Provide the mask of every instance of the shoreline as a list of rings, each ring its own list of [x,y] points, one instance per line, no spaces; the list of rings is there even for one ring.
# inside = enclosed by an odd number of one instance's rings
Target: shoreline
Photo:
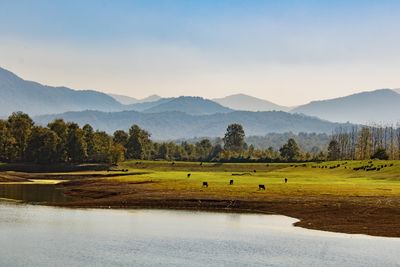
[[[44,204],[48,206],[68,208],[88,208],[129,210],[130,209],[149,209],[172,210],[197,211],[228,213],[275,215],[287,216],[299,220],[292,226],[313,230],[337,233],[350,234],[359,234],[371,236],[383,237],[400,238],[400,230],[396,219],[397,215],[390,219],[394,223],[389,225],[387,220],[382,217],[382,221],[368,220],[384,214],[378,211],[373,215],[360,216],[353,218],[355,220],[343,220],[347,216],[337,216],[331,206],[321,210],[321,206],[310,207],[307,212],[299,207],[310,203],[299,203],[296,205],[289,203],[291,207],[284,209],[288,202],[284,202],[272,201],[268,202],[254,201],[235,201],[237,206],[227,208],[226,204],[232,203],[232,200],[201,200],[201,205],[198,200],[181,199],[179,200],[165,199],[163,200],[143,200],[131,201],[124,203],[107,202],[99,203],[80,203],[75,202],[60,204],[52,204],[50,203]],[[383,212],[387,214],[387,210]]]
[[[270,205],[274,202],[246,201],[236,201],[241,207],[231,207],[227,208],[224,204],[233,202],[230,200],[200,200],[203,204],[199,205],[199,200],[188,199],[184,200],[171,200],[173,199],[139,201],[136,203],[131,202],[122,204],[121,203],[105,202],[101,204],[76,202],[56,203],[44,202],[40,203],[34,202],[30,202],[14,199],[0,198],[1,201],[19,204],[37,205],[49,207],[76,209],[96,209],[131,210],[137,210],[141,209],[154,210],[166,210],[202,212],[244,214],[275,215],[286,216],[297,220],[297,222],[293,223],[293,227],[298,227],[309,230],[313,230],[334,233],[356,235],[363,235],[373,237],[396,238],[400,238],[400,231],[394,227],[389,229],[378,223],[372,221],[368,224],[363,223],[364,226],[349,224],[343,224],[337,227],[336,223],[328,218],[321,218],[317,216],[309,216],[316,213],[316,209],[309,209],[309,213],[305,213],[299,209],[297,212],[283,211],[279,212],[276,205]],[[329,208],[324,211],[329,214]],[[269,210],[266,205],[270,208]]]

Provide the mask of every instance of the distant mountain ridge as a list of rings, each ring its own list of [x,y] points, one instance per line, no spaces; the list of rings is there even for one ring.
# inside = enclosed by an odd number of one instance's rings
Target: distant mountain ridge
[[[47,86],[34,82],[24,80],[11,72],[0,67],[0,116],[6,116],[15,111],[22,111],[32,115],[55,113],[70,111],[78,111],[90,109],[94,110],[113,111],[121,110],[123,105],[108,95],[103,93],[91,90],[84,90],[80,91],[71,89],[66,87],[57,87]]]
[[[247,95],[243,94],[236,94],[234,95],[227,96],[223,98],[217,98],[211,99],[214,101],[224,106],[235,110],[250,111],[274,111],[272,110],[281,111],[287,111],[290,109],[287,107],[281,106],[266,100]]]
[[[102,130],[112,133],[118,129],[127,130],[133,124],[137,124],[151,133],[153,138],[159,140],[170,140],[182,138],[203,137],[222,137],[225,132],[228,125],[232,123],[238,123],[242,124],[248,136],[253,135],[263,135],[273,132],[279,133],[288,132],[292,132],[296,133],[301,132],[331,133],[334,129],[340,126],[344,126],[349,124],[333,123],[316,118],[298,114],[294,114],[278,111],[257,112],[239,111],[227,113],[221,113],[209,115],[191,115],[181,112],[146,113],[134,111],[112,112],[86,111],[80,112],[69,112],[61,114],[38,116],[33,119],[38,123],[45,124],[57,118],[62,118],[68,121],[74,121],[82,125],[89,123],[96,129]]]
[[[395,123],[400,121],[400,94],[393,90],[389,89],[380,89],[378,90],[358,93],[343,97],[326,100],[316,101],[311,102],[308,104],[296,107],[291,112],[304,114],[312,116],[316,116],[323,119],[336,122],[345,122],[360,123],[362,124],[374,122],[390,122]]]
[[[225,107],[217,103],[210,100],[199,97],[180,96],[180,97],[171,99],[171,100],[149,108],[143,111],[147,113],[156,113],[176,111],[183,112],[190,115],[208,115],[220,113],[225,113],[232,112],[233,110]]]
[[[124,105],[128,105],[133,104],[140,102],[140,100],[129,96],[116,94],[107,94],[110,96],[120,103]]]

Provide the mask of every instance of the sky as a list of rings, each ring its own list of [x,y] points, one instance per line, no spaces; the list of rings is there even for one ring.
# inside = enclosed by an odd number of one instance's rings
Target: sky
[[[400,1],[377,0],[373,1],[334,0],[330,1],[304,0],[249,1],[187,0],[144,1],[68,0],[0,0],[0,66],[9,70],[26,79],[54,86],[66,86],[76,89],[90,89],[142,98],[152,94],[164,96],[196,95],[208,98],[221,97],[232,94],[243,93],[266,99],[281,105],[294,106],[314,100],[331,98],[368,90],[400,87]]]

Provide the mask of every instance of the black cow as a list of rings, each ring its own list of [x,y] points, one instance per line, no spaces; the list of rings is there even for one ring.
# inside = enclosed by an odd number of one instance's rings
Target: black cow
[[[230,180],[230,185],[233,185],[234,181],[235,180]]]
[[[188,173],[187,176],[187,178],[190,178],[191,174],[192,173]]]
[[[203,185],[201,186],[206,187],[208,188],[208,182],[203,182]]]
[[[261,184],[259,184],[259,190],[266,190],[265,185]]]
[[[288,181],[288,179],[286,178],[284,180],[286,184]]]

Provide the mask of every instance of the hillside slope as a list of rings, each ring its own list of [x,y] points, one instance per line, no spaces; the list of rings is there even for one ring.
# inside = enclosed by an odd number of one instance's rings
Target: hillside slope
[[[282,106],[276,104],[266,100],[258,98],[243,94],[236,94],[234,95],[227,96],[223,98],[216,98],[212,100],[224,106],[235,110],[250,111],[270,111],[274,110],[279,111],[285,111],[289,110],[289,108]]]
[[[0,116],[6,116],[15,111],[22,111],[32,115],[64,112],[69,111],[95,110],[110,111],[122,110],[122,105],[117,101],[108,95],[100,92],[89,90],[80,91],[71,89],[64,87],[55,87],[47,86],[34,82],[24,80],[11,72],[0,67]]]
[[[400,95],[394,91],[389,89],[380,89],[375,91],[359,93],[343,97],[328,100],[316,101],[295,108],[290,112],[300,113],[325,119],[330,121],[360,123],[362,124],[374,122],[395,122],[400,121]]]
[[[149,113],[157,113],[175,111],[182,112],[187,114],[196,115],[204,115],[220,113],[226,113],[234,111],[210,100],[199,97],[180,96],[182,97],[175,98],[160,104],[144,110],[144,112]]]

